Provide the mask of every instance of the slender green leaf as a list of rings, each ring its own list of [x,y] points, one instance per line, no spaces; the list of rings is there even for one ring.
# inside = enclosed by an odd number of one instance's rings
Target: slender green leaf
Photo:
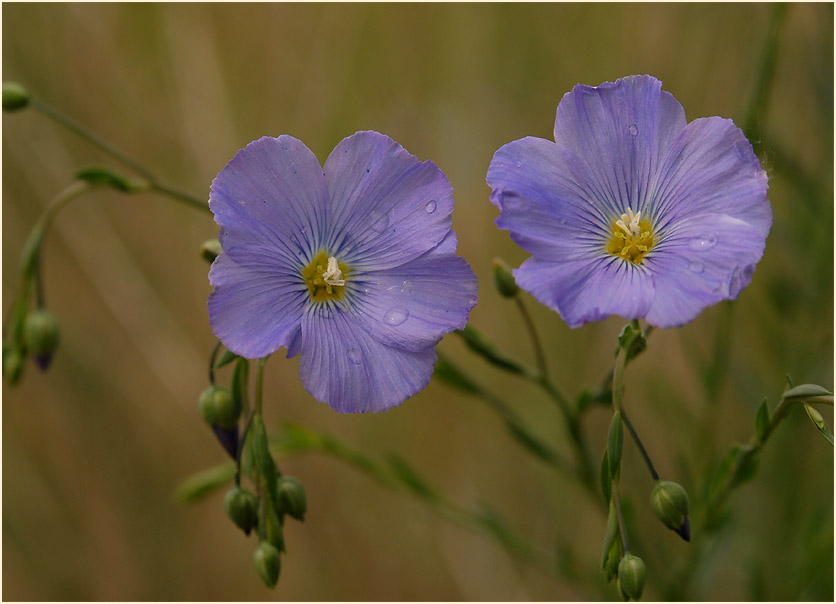
[[[815,384],[804,384],[791,388],[783,393],[783,398],[807,397],[832,395],[832,393],[823,387]]]
[[[454,366],[443,359],[439,359],[435,367],[434,376],[451,386],[469,394],[478,394],[479,390],[477,386]]]
[[[611,476],[608,452],[606,449],[603,456],[600,476],[602,491],[605,501],[609,504],[611,497],[612,475]]]
[[[235,360],[239,358],[236,354],[232,353],[230,350],[226,349],[217,362],[215,366],[215,370],[221,368]]]
[[[193,502],[202,499],[232,481],[235,475],[235,465],[231,463],[221,465],[207,469],[194,474],[183,480],[177,488],[175,492],[175,500],[182,502]]]

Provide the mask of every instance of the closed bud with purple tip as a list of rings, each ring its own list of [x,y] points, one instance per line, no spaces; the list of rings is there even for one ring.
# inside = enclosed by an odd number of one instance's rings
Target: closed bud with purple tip
[[[41,370],[47,369],[59,344],[59,331],[58,322],[52,314],[45,310],[41,309],[28,313],[24,325],[24,336],[27,349],[33,356]]]
[[[690,525],[688,516],[689,508],[689,499],[687,493],[683,487],[675,482],[665,481],[658,481],[651,494],[651,506],[654,513],[667,527],[675,531],[686,541],[690,541]]]
[[[211,426],[219,426],[226,429],[230,429],[234,427],[238,419],[239,412],[230,391],[226,388],[214,385],[210,385],[201,394],[198,401],[201,417]]]
[[[275,586],[278,580],[280,572],[280,557],[279,552],[273,545],[266,541],[262,541],[253,554],[253,559],[257,572],[266,585],[271,588]]]
[[[303,521],[306,511],[306,494],[303,486],[296,478],[288,476],[284,476],[279,479],[278,490],[278,501],[281,512],[285,513],[298,520]]]
[[[227,493],[224,499],[224,504],[225,510],[230,519],[247,535],[257,526],[258,518],[258,504],[254,494],[247,490],[239,487],[235,487]]]

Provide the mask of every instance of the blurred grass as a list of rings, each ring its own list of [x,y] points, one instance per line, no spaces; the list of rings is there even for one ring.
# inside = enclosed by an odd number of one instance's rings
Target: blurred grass
[[[507,351],[531,359],[520,317],[491,287],[490,260],[498,254],[516,267],[526,255],[495,227],[484,178],[491,155],[502,144],[529,134],[550,138],[557,101],[577,82],[595,84],[633,73],[652,73],[683,103],[689,119],[720,114],[742,124],[771,13],[769,5],[565,4],[317,4],[3,4],[3,79],[19,81],[41,98],[85,124],[167,180],[204,197],[212,178],[240,147],[256,137],[289,133],[303,140],[322,161],[341,138],[363,128],[384,131],[421,159],[435,160],[454,184],[459,249],[481,280],[480,302],[471,318]],[[438,600],[597,599],[616,591],[580,581],[554,581],[511,561],[498,546],[440,521],[416,502],[385,490],[330,459],[312,456],[285,461],[282,469],[303,479],[311,506],[305,525],[289,525],[281,580],[275,593],[263,589],[251,567],[252,540],[244,540],[222,513],[221,493],[193,507],[175,504],[172,493],[182,477],[224,459],[195,410],[213,340],[205,307],[209,286],[197,246],[217,231],[211,218],[157,197],[96,192],[59,215],[45,245],[47,303],[62,324],[62,348],[47,376],[30,367],[18,389],[3,388],[3,597],[14,600],[288,599],[293,600]],[[694,425],[710,425],[711,448],[717,454],[751,435],[756,408],[765,395],[774,406],[789,372],[796,381],[833,385],[833,6],[793,3],[786,12],[768,108],[757,125],[775,221],[752,285],[735,301],[727,376],[714,401],[706,401],[697,366],[708,358],[722,307],[712,307],[687,327],[653,334],[649,349],[628,371],[626,405],[662,475],[698,492],[706,447]],[[547,549],[556,545],[584,578],[598,557],[604,520],[579,487],[518,450],[485,406],[436,383],[394,411],[378,416],[339,416],[309,398],[296,377],[297,361],[275,359],[267,367],[265,415],[272,430],[280,418],[321,429],[378,455],[396,451],[458,502],[490,501],[517,529]],[[765,450],[757,477],[731,498],[732,517],[694,583],[689,599],[831,600],[833,596],[833,451],[798,412],[781,427]],[[31,111],[3,115],[3,312],[7,313],[18,284],[19,250],[45,204],[81,165],[112,164],[103,154]],[[595,383],[610,365],[619,318],[571,331],[553,313],[530,303],[554,377],[572,393]],[[645,504],[651,486],[636,450],[627,445],[622,482],[648,566],[648,598],[659,597],[671,561],[686,561],[689,549],[653,519]],[[497,391],[568,455],[559,418],[539,391],[468,356],[460,342],[447,337],[440,348]],[[602,451],[609,412],[592,411],[585,424]]]

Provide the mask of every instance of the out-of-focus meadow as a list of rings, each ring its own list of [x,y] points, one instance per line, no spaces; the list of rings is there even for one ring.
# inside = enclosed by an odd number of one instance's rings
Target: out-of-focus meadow
[[[408,496],[390,491],[337,460],[317,454],[282,459],[282,470],[303,480],[310,504],[306,522],[286,524],[287,554],[276,591],[264,589],[251,564],[255,538],[246,539],[224,516],[223,489],[195,505],[174,502],[173,492],[183,477],[226,459],[196,410],[214,340],[206,311],[208,265],[197,254],[199,244],[218,233],[210,215],[153,194],[123,195],[106,189],[76,200],[58,216],[45,244],[46,303],[62,324],[62,345],[49,372],[41,376],[31,364],[18,388],[3,386],[2,495],[4,600],[485,600],[618,598],[598,570],[605,519],[600,505],[571,480],[521,451],[486,404],[437,381],[395,410],[380,415],[340,416],[306,394],[297,376],[298,361],[276,356],[267,364],[265,414],[272,435],[284,419],[327,432],[379,458],[396,451],[448,496],[471,507],[487,501],[518,531],[564,560],[557,580],[514,560],[495,542],[450,524]],[[240,147],[263,135],[293,134],[323,161],[340,138],[368,128],[387,133],[420,158],[436,162],[454,185],[459,249],[480,279],[480,300],[470,320],[511,354],[533,359],[519,314],[493,289],[490,268],[494,255],[517,267],[526,256],[495,224],[484,175],[495,149],[527,134],[551,139],[556,103],[577,82],[593,85],[630,74],[654,74],[683,105],[689,119],[720,114],[742,124],[757,82],[773,6],[756,4],[534,5],[3,4],[3,80],[13,80],[95,131],[160,177],[204,199],[212,179]],[[750,439],[757,407],[765,396],[775,406],[790,374],[797,383],[833,384],[833,6],[792,4],[781,24],[766,109],[757,115],[759,157],[769,174],[774,223],[752,283],[732,306],[730,340],[717,348],[714,335],[726,309],[713,306],[684,328],[653,332],[648,349],[628,370],[625,404],[664,478],[681,482],[694,497],[704,488],[704,474],[732,444]],[[755,478],[732,494],[724,528],[708,542],[685,591],[669,585],[692,551],[652,516],[647,504],[652,483],[632,442],[626,442],[622,487],[637,551],[647,562],[646,598],[828,600],[833,598],[833,450],[797,408],[766,445]],[[20,248],[44,207],[84,165],[119,166],[95,148],[31,109],[3,116],[2,280],[4,317],[18,289]],[[609,368],[622,320],[615,318],[574,331],[527,296],[553,376],[571,394],[596,384]],[[449,335],[439,349],[508,401],[560,451],[571,453],[557,409],[534,386],[493,369]],[[603,451],[611,410],[597,406],[583,419],[597,453]],[[712,397],[701,375],[718,351],[726,356],[724,379]],[[832,409],[821,410],[832,427]]]

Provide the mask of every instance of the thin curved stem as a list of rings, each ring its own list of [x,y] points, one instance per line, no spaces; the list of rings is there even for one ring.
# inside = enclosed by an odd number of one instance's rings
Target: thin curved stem
[[[215,382],[214,375],[215,364],[217,355],[222,344],[219,339],[214,347],[212,352],[210,356],[209,367],[209,378],[210,384],[214,385]]]
[[[638,435],[623,408],[622,407],[621,414],[622,418],[627,427],[630,434],[638,448],[647,466],[653,480],[657,482],[660,478],[649,456]]]
[[[31,102],[31,106],[59,124],[63,126],[100,149],[125,166],[136,172],[147,180],[151,189],[204,211],[211,211],[205,201],[165,183],[159,179],[145,167],[90,131],[82,125],[51,106],[34,98]]]
[[[547,378],[547,368],[544,353],[537,332],[530,315],[527,310],[520,295],[515,295],[514,300],[525,324],[531,340],[535,355],[538,369],[540,374],[543,378]]]

